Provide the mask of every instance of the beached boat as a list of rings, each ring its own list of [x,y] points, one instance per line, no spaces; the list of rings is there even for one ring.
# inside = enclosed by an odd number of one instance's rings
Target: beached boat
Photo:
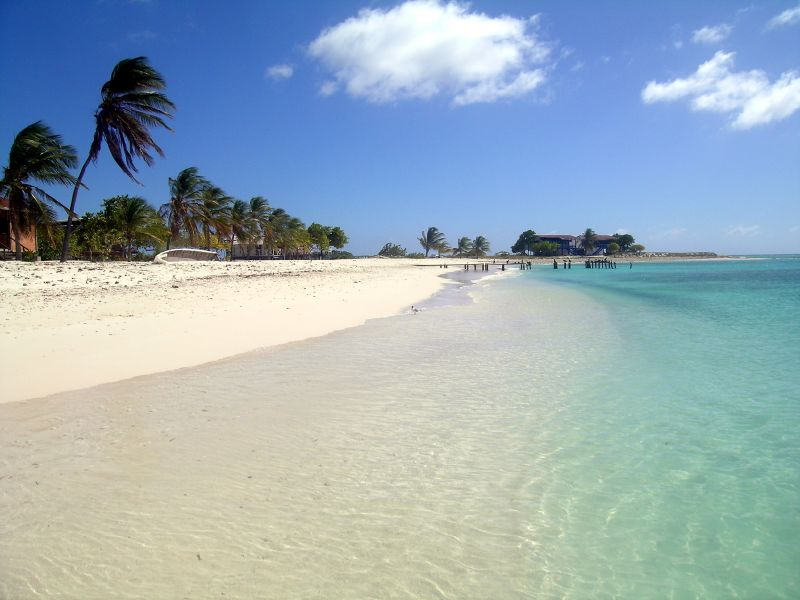
[[[172,249],[159,253],[154,259],[154,263],[184,262],[187,261],[215,261],[219,260],[218,254],[214,251],[189,248],[180,248],[178,249]]]

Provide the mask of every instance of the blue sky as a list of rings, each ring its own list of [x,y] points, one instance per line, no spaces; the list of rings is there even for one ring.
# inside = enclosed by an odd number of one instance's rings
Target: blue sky
[[[0,2],[0,166],[5,165],[13,135],[35,120],[44,120],[84,157],[90,143],[100,88],[119,59],[144,54],[168,81],[167,93],[178,106],[172,132],[155,131],[166,157],[140,169],[141,187],[124,177],[106,152],[87,173],[77,212],[96,211],[102,199],[118,194],[141,195],[157,207],[168,199],[167,179],[190,165],[235,197],[261,196],[305,221],[342,226],[350,236],[352,253],[373,254],[388,240],[418,251],[419,231],[435,225],[454,243],[462,236],[486,235],[495,251],[508,250],[522,230],[577,234],[589,226],[599,233],[630,232],[650,250],[708,250],[724,253],[800,252],[800,5],[796,2],[655,2],[475,1],[470,3],[354,1],[189,2],[177,0],[42,1]],[[66,201],[70,190],[59,188],[52,193]]]

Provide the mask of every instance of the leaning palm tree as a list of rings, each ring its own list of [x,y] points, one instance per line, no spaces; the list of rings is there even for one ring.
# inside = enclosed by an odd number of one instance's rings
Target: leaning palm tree
[[[131,260],[133,250],[137,243],[146,240],[158,243],[163,242],[163,236],[164,225],[159,213],[142,197],[131,197],[126,195],[116,197],[107,201],[107,217],[114,228],[121,232],[125,239],[125,253],[127,260]]]
[[[229,211],[232,200],[221,188],[209,184],[199,192],[199,202],[196,206],[196,218],[202,233],[206,250],[211,250],[211,237],[212,231],[218,236],[226,235],[229,223]]]
[[[298,218],[297,220],[299,225],[291,229],[292,233],[292,241],[295,253],[305,256],[311,254],[312,240],[310,235],[304,224]]]
[[[10,150],[8,163],[3,172],[3,177],[0,181],[0,196],[6,196],[9,203],[9,216],[16,244],[15,251],[18,261],[22,258],[22,247],[21,238],[23,229],[29,229],[40,222],[46,225],[52,222],[53,213],[50,205],[57,205],[72,214],[69,209],[34,183],[70,185],[77,180],[67,171],[77,165],[78,159],[74,148],[63,143],[61,138],[42,122],[38,121],[21,130],[14,139]]]
[[[473,248],[473,241],[465,236],[458,239],[457,247],[454,251],[457,256],[468,256]]]
[[[591,228],[587,228],[582,236],[582,244],[584,251],[584,255],[591,255],[595,249],[596,239],[596,234]]]
[[[197,168],[190,167],[181,171],[176,178],[169,178],[170,200],[161,206],[160,212],[165,219],[170,232],[167,242],[167,250],[171,247],[172,242],[181,236],[182,231],[188,236],[190,245],[195,245],[198,235],[198,220],[203,212],[202,203],[202,196],[203,190],[211,185],[204,177],[200,176]]]
[[[264,240],[267,246],[270,257],[274,257],[274,247],[287,228],[291,217],[284,209],[278,208],[273,209],[263,229]]]
[[[285,260],[291,251],[292,254],[305,254],[307,249],[311,243],[310,236],[303,222],[299,219],[291,216],[287,221],[285,229],[282,231],[279,243]]]
[[[426,231],[422,231],[418,240],[425,251],[426,259],[428,256],[430,251],[447,244],[444,234],[435,227],[429,227]]]
[[[163,157],[163,152],[151,136],[149,129],[156,126],[171,130],[163,119],[172,117],[175,106],[162,91],[167,86],[159,73],[151,67],[145,57],[123,59],[114,67],[109,80],[101,87],[101,101],[95,114],[96,127],[90,150],[75,182],[68,214],[61,259],[64,263],[67,258],[69,240],[72,229],[72,220],[79,190],[89,162],[96,162],[104,140],[114,161],[127,176],[138,183],[134,173],[138,171],[134,159],[139,158],[151,167],[154,162],[151,150]]]
[[[452,249],[449,244],[446,240],[433,247],[437,252],[437,258],[441,258],[442,253],[449,253],[453,251],[453,247]]]
[[[272,210],[267,200],[260,196],[255,196],[250,199],[248,206],[248,215],[253,231],[253,240],[260,238],[262,241],[265,236],[265,231],[268,227],[270,214]]]
[[[473,248],[471,249],[476,259],[477,258],[484,256],[489,252],[490,248],[489,242],[485,237],[481,236],[477,236],[475,240],[472,243]]]
[[[252,222],[249,216],[249,204],[236,198],[233,202],[230,208],[228,233],[230,241],[230,250],[231,258],[233,258],[234,246],[234,242],[244,243],[248,242],[251,238],[254,232]]]

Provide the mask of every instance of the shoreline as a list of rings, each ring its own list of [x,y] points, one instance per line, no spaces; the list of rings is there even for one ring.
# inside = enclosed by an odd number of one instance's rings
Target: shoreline
[[[0,265],[0,296],[5,308],[0,344],[9,350],[2,364],[4,388],[0,403],[24,401],[142,376],[205,364],[252,351],[317,337],[360,325],[371,319],[397,315],[454,284],[445,275],[455,271],[419,268],[410,260],[359,259],[330,261],[286,261],[156,264],[148,263],[9,263]]]
[[[490,264],[491,271],[468,271],[467,279],[474,281],[500,275],[502,259],[445,258],[427,259],[387,259],[377,258],[325,261],[277,261],[191,262],[160,265],[149,262],[0,263],[0,300],[5,308],[0,343],[8,349],[0,370],[5,385],[0,403],[20,402],[142,376],[197,366],[253,351],[318,337],[362,324],[371,319],[397,315],[455,285],[464,285],[463,264]],[[732,260],[728,257],[641,257],[633,262],[670,262],[674,260]],[[550,257],[530,257],[524,260],[537,264],[552,264]],[[505,271],[514,271],[520,257],[512,257]]]
[[[0,294],[5,310],[0,341],[8,350],[2,364],[4,389],[0,403],[29,400],[140,376],[196,366],[260,349],[316,337],[362,324],[370,319],[394,315],[448,286],[440,271],[415,268],[407,262],[341,261],[274,261],[255,263],[184,263],[157,265],[150,263],[11,263],[0,265]]]

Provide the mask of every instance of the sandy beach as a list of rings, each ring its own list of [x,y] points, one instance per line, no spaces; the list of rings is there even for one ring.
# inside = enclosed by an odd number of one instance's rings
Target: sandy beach
[[[226,263],[179,263],[164,265],[149,263],[0,263],[0,295],[4,308],[0,345],[7,350],[1,368],[4,385],[1,402],[12,402],[205,363],[260,348],[302,340],[361,324],[367,320],[400,313],[448,285],[442,274],[454,271],[431,266],[419,267],[420,260],[359,259],[332,261],[261,261]]]
[[[401,313],[449,285],[443,275],[460,271],[465,263],[490,263],[491,272],[498,271],[504,259],[477,261],[463,258],[419,259],[372,259],[327,261],[260,261],[156,264],[147,262],[0,263],[0,298],[4,307],[0,345],[8,350],[0,367],[5,385],[0,402],[12,402],[206,363],[257,349],[303,340],[362,324],[367,320]],[[552,258],[525,259],[540,265],[552,264]],[[669,257],[641,257],[637,261],[666,261]],[[574,267],[583,267],[580,257],[573,261]]]

